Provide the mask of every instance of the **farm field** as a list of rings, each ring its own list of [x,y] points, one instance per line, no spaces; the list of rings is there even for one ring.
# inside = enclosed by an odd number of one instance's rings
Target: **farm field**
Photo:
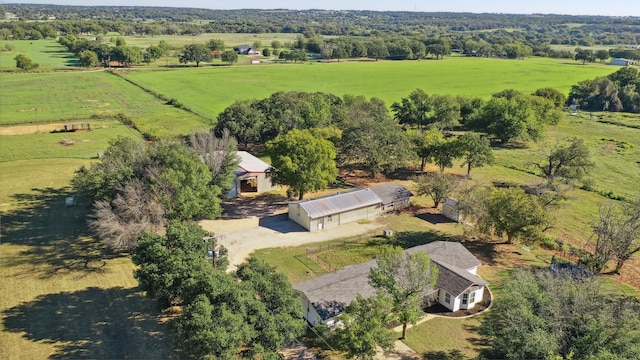
[[[0,97],[3,101],[0,119],[0,125],[8,125],[32,123],[65,122],[89,121],[96,119],[113,118],[120,115],[131,120],[139,130],[154,137],[164,137],[188,133],[194,129],[205,125],[202,117],[174,107],[120,78],[104,71],[91,72],[18,74],[8,74],[0,75],[0,81],[3,85],[0,89]]]
[[[118,136],[134,137],[143,140],[139,133],[128,126],[113,120],[94,121],[90,122],[93,129],[89,131],[61,132],[52,133],[46,132],[18,135],[5,135],[0,138],[0,162],[20,160],[63,158],[81,158],[88,159],[97,158],[99,153],[106,149],[110,140]],[[58,128],[62,128],[64,124],[59,124]]]
[[[278,91],[328,92],[340,96],[347,94],[381,98],[388,106],[404,97],[418,87],[429,93],[458,94],[487,98],[493,93],[509,88],[530,92],[543,87],[553,87],[567,93],[572,85],[580,81],[606,75],[615,71],[619,68],[600,64],[582,65],[576,62],[541,58],[529,58],[525,61],[517,60],[465,58],[448,58],[444,60],[408,61],[377,61],[237,66],[221,66],[173,70],[141,71],[134,70],[123,72],[129,78],[145,87],[179,100],[191,108],[214,117],[236,100],[265,98]]]
[[[197,36],[183,35],[169,35],[147,36],[123,36],[127,44],[133,46],[137,46],[145,48],[152,45],[157,45],[161,41],[165,41],[166,43],[175,47],[181,47],[188,44],[195,43],[205,43],[212,39],[219,39],[223,40],[226,46],[230,48],[239,45],[252,45],[257,41],[261,42],[261,49],[267,47],[271,48],[271,42],[275,40],[280,41],[282,45],[287,42],[294,42],[299,34],[295,33],[262,33],[258,34],[242,33],[205,33]],[[108,40],[109,36],[103,37]]]
[[[11,51],[0,51],[0,70],[7,69],[16,69],[15,56],[19,54],[24,54],[36,63],[40,64],[40,68],[60,68],[73,69],[77,64],[77,58],[54,40],[14,40],[8,41],[4,40],[0,40],[0,50],[4,50],[5,44],[11,45],[16,48]]]
[[[65,207],[65,197],[71,194],[67,186],[75,168],[90,162],[83,159],[40,159],[0,162],[0,210],[2,214],[2,235],[0,243],[0,344],[3,359],[86,358],[176,358],[167,326],[155,317],[155,304],[136,289],[137,282],[133,277],[133,265],[127,255],[110,253],[99,243],[89,236],[86,221],[88,205],[80,199],[75,207]]]

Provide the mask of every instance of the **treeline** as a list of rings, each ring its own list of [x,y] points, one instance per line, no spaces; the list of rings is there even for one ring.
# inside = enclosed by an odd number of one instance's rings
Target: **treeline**
[[[486,32],[490,30],[518,29],[517,33],[525,33],[543,42],[581,46],[596,45],[609,45],[619,43],[638,43],[640,17],[579,16],[538,14],[533,15],[452,13],[402,12],[308,10],[220,10],[181,8],[106,6],[98,7],[12,4],[0,6],[1,11],[15,14],[22,20],[44,20],[50,18],[61,20],[104,20],[141,23],[150,21],[185,24],[196,21],[210,21],[200,26],[208,32],[261,33],[275,32],[337,35],[368,36],[383,32],[407,34],[428,34],[439,33],[443,30],[451,32]]]
[[[599,77],[592,80],[586,80],[572,86],[568,99],[568,104],[579,105],[580,109],[591,111],[602,111],[627,112],[640,113],[640,73],[635,67],[624,67],[616,72],[605,77]]]
[[[219,10],[147,7],[94,7],[39,5],[0,5],[0,12],[15,14],[21,21],[11,21],[0,24],[0,28],[11,32],[11,37],[17,39],[37,37],[41,24],[32,20],[56,19],[45,22],[63,34],[91,33],[95,35],[117,32],[123,35],[195,35],[205,33],[298,33],[310,38],[315,35],[348,36],[379,36],[396,35],[412,37],[431,37],[450,36],[453,42],[463,43],[470,40],[505,44],[519,42],[532,47],[557,44],[577,46],[640,44],[640,18],[592,16],[488,14],[399,12],[306,10],[302,11],[276,10]],[[5,32],[2,36],[6,37],[9,33]]]

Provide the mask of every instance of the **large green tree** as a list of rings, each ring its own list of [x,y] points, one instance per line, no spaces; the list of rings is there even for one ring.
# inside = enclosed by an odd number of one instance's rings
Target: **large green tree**
[[[511,187],[507,188],[499,188],[492,191],[486,200],[487,216],[483,219],[478,219],[478,224],[483,231],[487,233],[492,233],[499,236],[506,234],[508,243],[513,243],[514,239],[521,239],[526,242],[537,240],[540,235],[542,230],[549,224],[549,216],[538,200],[534,196],[526,194],[522,188],[516,187]]]
[[[640,357],[640,310],[637,300],[628,298],[621,298],[601,293],[599,283],[596,279],[576,280],[569,276],[558,275],[548,271],[532,271],[524,269],[515,269],[504,282],[501,289],[501,296],[496,298],[490,315],[482,320],[481,331],[492,348],[485,354],[485,358],[518,359],[630,359]]]
[[[460,110],[460,106],[455,97],[448,95],[429,95],[421,89],[416,89],[399,103],[394,103],[391,107],[394,112],[396,118],[400,124],[406,124],[423,128],[436,128],[440,130],[457,125],[461,115]]]
[[[556,179],[560,178],[566,181],[576,180],[580,180],[594,165],[591,159],[589,148],[587,147],[582,139],[573,138],[567,145],[557,144],[550,148],[542,148],[542,153],[544,157],[541,161],[532,163],[532,166],[545,177],[549,188],[553,187],[553,184]]]
[[[193,299],[185,309],[184,315],[177,321],[178,336],[187,354],[199,357],[211,356],[215,358],[228,359],[240,356],[251,358],[276,359],[278,349],[283,345],[301,336],[306,328],[301,305],[298,295],[284,276],[266,263],[253,259],[238,268],[237,279],[227,274],[210,270],[196,280],[190,288],[197,291],[188,299]]]
[[[345,351],[348,356],[360,359],[373,359],[377,352],[378,347],[382,348],[385,352],[392,350],[395,346],[396,334],[387,326],[390,322],[391,305],[387,298],[374,296],[376,297],[365,298],[358,294],[357,298],[350,304],[346,307],[344,312],[340,315],[339,320],[344,326],[334,328],[333,337],[341,350]]]
[[[189,224],[182,222],[175,221],[170,223],[164,236],[153,233],[146,233],[141,236],[132,254],[132,260],[139,268],[134,273],[140,287],[147,292],[148,297],[156,298],[163,308],[176,304],[182,304],[186,294],[193,292],[190,287],[194,279],[211,266],[206,260],[207,245],[203,238],[209,234],[195,223]]]
[[[439,271],[436,265],[430,261],[429,257],[425,252],[405,253],[401,247],[385,247],[377,258],[375,267],[370,270],[369,279],[369,284],[376,289],[380,297],[387,297],[391,304],[391,312],[403,326],[402,339],[406,336],[407,323],[415,324],[422,313],[421,306],[425,296],[432,292],[436,283]]]
[[[458,149],[463,160],[462,166],[467,166],[467,178],[470,178],[471,173],[471,169],[493,164],[495,160],[489,140],[485,137],[476,133],[468,132],[457,139],[458,145]]]
[[[228,50],[221,53],[220,57],[222,61],[230,65],[237,62],[238,60],[238,55],[235,51],[231,50]]]
[[[537,140],[542,136],[543,125],[536,116],[535,109],[531,101],[525,97],[516,95],[509,97],[505,96],[493,97],[488,101],[470,123],[470,127],[486,132],[489,134],[494,135],[504,143],[507,143],[514,139],[533,140]]]
[[[428,173],[415,178],[417,196],[430,196],[434,203],[434,208],[438,207],[442,200],[449,196],[459,185],[459,180],[453,175],[440,172]]]
[[[265,116],[260,110],[253,106],[254,101],[248,100],[238,100],[221,112],[217,118],[216,133],[221,135],[224,129],[228,130],[231,136],[234,136],[246,149],[249,144],[257,142],[260,140],[265,122]]]
[[[195,43],[191,44],[185,45],[179,57],[179,62],[183,63],[195,62],[197,68],[201,62],[209,62],[213,60],[213,56],[210,51],[208,47],[204,44]]]
[[[292,194],[298,196],[299,199],[303,199],[305,193],[325,189],[331,181],[335,181],[338,171],[335,164],[336,153],[333,143],[327,140],[315,137],[310,131],[295,129],[284,135],[280,135],[266,144],[265,151],[271,158],[271,163],[273,167],[269,170],[268,175],[273,183],[288,186]]]
[[[30,58],[23,54],[18,54],[14,59],[16,63],[16,67],[20,69],[25,71],[29,71],[37,69],[40,65],[34,62],[30,59]]]
[[[372,118],[365,119],[344,129],[341,141],[341,158],[343,163],[360,166],[374,176],[380,173],[389,173],[400,167],[404,166],[411,155],[411,144],[407,135],[393,119],[388,118],[379,120]]]

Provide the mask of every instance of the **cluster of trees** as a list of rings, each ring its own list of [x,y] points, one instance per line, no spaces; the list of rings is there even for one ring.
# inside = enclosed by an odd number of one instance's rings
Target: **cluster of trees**
[[[133,46],[128,46],[123,37],[118,37],[113,39],[113,45],[97,40],[89,40],[85,38],[79,38],[71,34],[59,37],[58,42],[79,58],[80,65],[84,67],[94,67],[101,64],[105,67],[110,67],[112,61],[116,61],[126,67],[144,62],[151,62],[160,58],[168,51],[166,43],[158,46],[151,46],[146,50]]]
[[[609,294],[601,294],[598,281],[594,278],[579,280],[542,270],[535,272],[523,269],[515,269],[501,287],[501,296],[496,298],[490,314],[482,320],[481,331],[492,348],[484,355],[488,358],[513,359],[627,359],[640,357],[640,307],[637,300],[632,298],[618,298]]]
[[[165,236],[149,232],[142,234],[132,254],[133,262],[140,267],[134,272],[141,288],[146,291],[148,296],[156,299],[163,310],[171,306],[180,306],[184,309],[175,323],[177,337],[185,354],[199,358],[231,359],[239,356],[252,358],[273,359],[278,358],[277,352],[280,347],[302,335],[306,326],[299,297],[285,277],[267,264],[253,259],[241,265],[235,273],[230,274],[224,273],[227,263],[225,248],[213,252],[214,267],[205,257],[210,245],[203,240],[210,236],[198,224],[175,221],[168,226]],[[218,246],[214,242],[212,250]]]
[[[221,214],[220,193],[229,189],[232,183],[232,174],[238,163],[235,153],[236,142],[228,136],[218,139],[210,133],[202,132],[191,135],[191,148],[180,143],[156,142],[149,144],[125,137],[119,137],[111,141],[101,160],[90,167],[80,167],[72,181],[72,185],[78,193],[86,195],[93,201],[94,211],[90,225],[99,237],[107,241],[110,247],[118,249],[131,249],[135,247],[139,236],[144,232],[161,230],[171,220],[187,220],[204,217],[215,218]]]
[[[640,78],[639,71],[633,67],[624,67],[619,70],[605,77],[599,77],[592,80],[588,80],[582,81],[572,87],[568,97],[567,103],[579,105],[581,109],[591,111],[619,111],[640,113]]]
[[[27,71],[31,71],[37,69],[39,66],[39,64],[32,61],[30,58],[23,54],[18,54],[14,59],[16,63],[16,67],[22,70]]]
[[[14,13],[23,21],[11,21],[0,25],[13,33],[15,38],[30,36],[32,29],[43,23],[29,20],[45,20],[51,17],[57,19],[46,23],[64,34],[86,32],[97,34],[113,32],[130,35],[195,35],[203,33],[301,33],[310,38],[314,35],[351,36],[367,37],[393,34],[408,35],[417,37],[445,35],[463,43],[470,38],[476,41],[484,40],[492,44],[506,44],[520,42],[531,47],[552,44],[581,46],[625,44],[639,44],[640,24],[636,18],[626,17],[547,15],[538,14],[534,16],[507,14],[476,14],[405,12],[347,11],[306,10],[302,11],[224,10],[148,7],[98,7],[8,4],[0,6],[0,13]],[[459,44],[455,49],[464,49]]]
[[[576,48],[574,56],[575,60],[580,60],[583,64],[587,62],[595,62],[597,58],[602,62],[609,58],[622,58],[634,60],[640,60],[640,50],[634,49],[618,48],[614,48],[607,50],[609,51],[603,49],[599,50],[584,49],[580,48]]]

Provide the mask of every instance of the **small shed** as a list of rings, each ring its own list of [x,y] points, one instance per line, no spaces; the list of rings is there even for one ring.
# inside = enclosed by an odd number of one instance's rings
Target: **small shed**
[[[239,197],[243,194],[250,193],[259,193],[273,190],[277,188],[267,176],[267,170],[272,167],[265,162],[245,151],[238,151],[236,155],[240,158],[240,162],[235,172],[236,177],[232,189],[225,194],[225,198]]]
[[[462,222],[457,206],[457,200],[453,198],[446,198],[442,203],[442,207],[441,214],[447,218],[457,222]]]
[[[408,207],[410,204],[410,198],[415,195],[403,186],[399,184],[384,184],[369,188],[382,200],[381,213],[385,213],[390,212]]]
[[[635,65],[636,61],[628,59],[622,58],[615,58],[611,60],[611,65],[620,66],[628,66]]]
[[[321,197],[291,202],[288,205],[288,218],[310,231],[322,230],[326,228],[330,228],[364,219],[376,217],[380,214],[380,208],[383,201],[370,189],[358,189],[350,191],[341,192]]]

